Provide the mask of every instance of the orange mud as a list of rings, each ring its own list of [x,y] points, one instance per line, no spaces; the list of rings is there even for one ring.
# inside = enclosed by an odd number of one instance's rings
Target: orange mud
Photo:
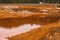
[[[4,28],[12,28],[12,27],[16,27],[24,24],[40,24],[40,25],[43,25],[41,28],[38,28],[33,30],[26,33],[21,34],[14,36],[13,37],[9,38],[9,40],[53,40],[54,38],[51,39],[52,36],[55,36],[56,33],[54,32],[55,29],[58,30],[58,27],[60,29],[59,25],[60,26],[60,21],[57,20],[60,20],[60,9],[59,10],[55,8],[55,6],[51,6],[51,5],[44,5],[44,6],[43,5],[38,5],[38,6],[19,6],[20,9],[19,9],[19,11],[22,11],[22,10],[27,10],[27,11],[33,12],[33,13],[36,13],[36,14],[20,14],[19,13],[18,14],[16,13],[16,14],[9,14],[9,11],[8,12],[5,11],[5,12],[0,12],[1,14],[0,14],[0,27],[4,27]],[[42,8],[44,11],[46,9],[48,10],[48,12],[45,12],[49,14],[43,14],[44,12],[42,11]],[[59,39],[59,35],[57,40]],[[58,11],[57,13],[56,11]],[[53,30],[51,31],[51,30]],[[59,33],[57,35],[59,34]],[[39,14],[38,14],[39,13]],[[58,22],[57,21],[58,21]],[[53,33],[54,32],[54,33]],[[54,35],[53,34],[54,34]]]
[[[47,25],[45,25],[39,28],[37,28],[26,33],[19,34],[10,38],[7,39],[12,40],[59,40],[60,38],[60,21],[58,21]]]
[[[37,15],[32,15],[27,17],[23,17],[13,18],[8,18],[0,19],[0,26],[3,27],[8,28],[15,27],[19,26],[23,24],[39,24],[44,25],[55,22],[60,19],[60,16],[56,15],[49,15],[43,16],[45,17],[38,15],[40,14],[35,14]]]

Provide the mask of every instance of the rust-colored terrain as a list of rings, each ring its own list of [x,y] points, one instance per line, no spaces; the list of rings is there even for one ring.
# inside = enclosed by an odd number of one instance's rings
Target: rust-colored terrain
[[[38,24],[42,25],[42,27],[32,30],[26,33],[21,34],[17,34],[17,35],[7,39],[12,40],[60,40],[59,36],[60,38],[60,9],[57,9],[56,5],[36,5],[38,6],[34,5],[30,5],[26,6],[28,5],[20,6],[22,5],[18,6],[18,8],[14,8],[10,10],[8,9],[10,8],[4,9],[6,8],[2,8],[0,11],[0,26],[4,27],[5,28],[10,28],[19,26],[25,24]],[[3,11],[2,12],[2,10],[3,10]]]
[[[11,10],[8,8],[2,8],[4,7],[0,8],[0,26],[8,28],[15,27],[16,27],[23,24],[29,24],[27,23],[32,24],[39,24],[44,25],[55,22],[56,21],[60,19],[60,13],[59,9],[56,9],[55,5],[36,5],[38,6],[34,5],[22,5],[18,6],[18,8],[12,8]],[[45,10],[46,10],[46,11],[45,12]],[[12,13],[11,14],[11,12],[12,12]]]
[[[8,39],[11,40],[59,40],[60,38],[60,21],[57,21],[57,22],[46,25],[43,26],[39,28],[37,28],[26,33],[19,34]]]

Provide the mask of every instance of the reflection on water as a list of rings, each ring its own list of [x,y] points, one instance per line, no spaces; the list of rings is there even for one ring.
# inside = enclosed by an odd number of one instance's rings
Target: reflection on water
[[[9,29],[0,27],[0,40],[8,40],[4,38],[9,37],[11,37],[18,34],[29,31],[32,29],[36,28],[42,25],[32,24],[34,25],[29,24],[25,24],[23,25],[22,25],[18,27]]]

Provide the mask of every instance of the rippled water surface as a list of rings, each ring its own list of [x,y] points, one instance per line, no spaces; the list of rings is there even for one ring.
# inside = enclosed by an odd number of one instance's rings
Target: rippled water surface
[[[19,34],[29,31],[33,29],[41,26],[42,25],[32,24],[34,25],[28,24],[23,24],[25,25],[20,25],[20,26],[13,28],[8,29],[10,28],[6,28],[0,27],[0,40],[8,40],[7,37],[11,37],[16,35]]]

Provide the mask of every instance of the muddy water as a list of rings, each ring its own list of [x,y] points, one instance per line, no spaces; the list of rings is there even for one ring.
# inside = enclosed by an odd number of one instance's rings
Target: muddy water
[[[21,25],[17,27],[9,29],[8,28],[4,28],[0,27],[0,40],[7,40],[6,37],[11,37],[16,35],[22,33],[29,31],[33,29],[41,26],[42,25],[32,24],[34,25],[28,24],[23,24],[25,25]]]
[[[36,19],[33,23],[32,19],[26,18],[22,18],[18,17],[20,18],[12,18],[0,19],[0,40],[7,40],[6,37],[11,37],[18,34],[29,31],[37,27],[39,27],[42,25],[38,24],[35,23]]]

